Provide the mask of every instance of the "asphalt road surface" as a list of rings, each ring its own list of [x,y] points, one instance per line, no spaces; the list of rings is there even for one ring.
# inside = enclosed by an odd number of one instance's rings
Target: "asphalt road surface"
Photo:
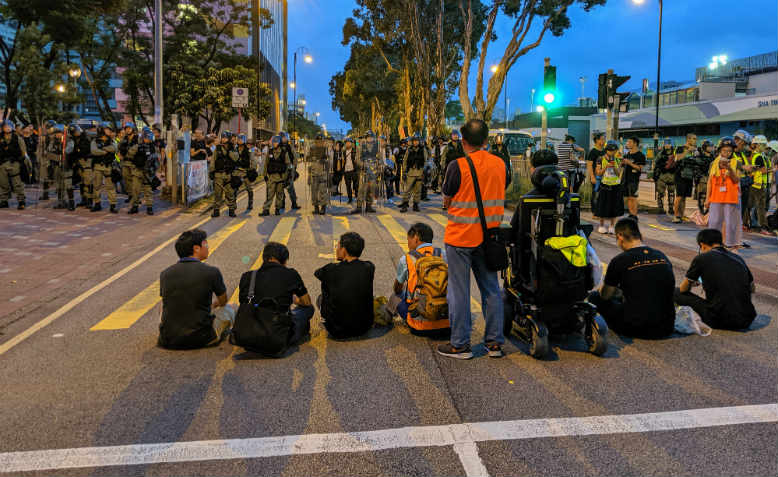
[[[747,235],[751,248],[742,251],[756,277],[758,317],[748,332],[715,331],[708,337],[678,335],[659,341],[634,340],[610,333],[608,354],[600,358],[587,353],[581,337],[557,337],[547,361],[529,358],[526,345],[514,336],[508,341],[505,359],[486,358],[476,287],[472,309],[479,316],[472,340],[477,357],[467,362],[442,357],[433,352],[438,341],[411,335],[403,325],[374,329],[364,338],[337,342],[328,338],[315,314],[311,338],[282,359],[258,359],[229,344],[196,351],[166,351],[155,346],[161,308],[157,282],[160,271],[177,260],[171,243],[180,232],[196,225],[208,231],[212,254],[207,263],[220,268],[232,295],[242,272],[257,266],[261,248],[268,239],[287,241],[291,251],[290,265],[299,271],[314,298],[320,290],[312,272],[332,259],[336,238],[346,230],[358,231],[366,240],[365,258],[376,263],[375,294],[388,296],[408,226],[421,219],[433,225],[436,244],[442,244],[444,217],[437,194],[416,213],[400,214],[396,206],[383,206],[376,215],[346,216],[347,207],[335,197],[328,216],[312,216],[309,209],[263,218],[244,213],[245,197],[239,204],[239,217],[210,219],[206,212],[161,208],[153,218],[139,215],[55,211],[46,206],[0,211],[0,450],[0,473],[11,475],[489,475],[566,476],[595,475],[778,475],[777,277],[776,239]],[[668,218],[640,215],[647,242],[669,254],[679,280],[697,250],[694,241],[695,225],[671,225]],[[604,263],[618,252],[613,237],[594,234],[593,242]],[[303,177],[297,186],[305,203]],[[264,199],[264,185],[257,186],[257,195]]]

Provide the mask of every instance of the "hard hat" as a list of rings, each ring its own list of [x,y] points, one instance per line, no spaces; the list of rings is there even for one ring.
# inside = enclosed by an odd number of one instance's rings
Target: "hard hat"
[[[372,130],[368,130],[365,135],[365,137],[369,137],[374,138],[375,136],[375,135]]]
[[[740,129],[742,130],[737,130],[733,135],[733,139],[735,138],[739,138],[745,142],[747,143],[750,142],[750,135],[747,131]]]
[[[768,146],[771,149],[777,153],[778,153],[778,140],[771,140],[773,141],[769,141]]]
[[[455,130],[454,129],[451,133],[451,136],[461,137],[459,131]]]
[[[665,139],[664,141],[664,145],[668,145],[672,146],[673,145],[673,141],[670,139]]]
[[[137,129],[136,125],[132,122],[127,122],[124,126],[125,129],[128,128],[132,129],[133,131],[137,131]]]
[[[767,144],[768,142],[766,136],[762,135],[757,135],[752,138],[751,143],[754,144]]]
[[[710,146],[713,146],[713,144],[710,140],[706,140],[701,144],[701,148],[703,148],[703,149]]]
[[[605,147],[605,150],[618,150],[619,148],[619,144],[617,141],[613,140],[608,140]]]
[[[57,124],[53,126],[52,129],[54,133],[64,133],[65,129],[65,128],[63,124]]]
[[[736,146],[735,142],[733,138],[729,136],[725,136],[721,138],[720,139],[717,148],[719,150],[720,150],[724,147],[731,147],[733,150]]]
[[[104,129],[108,129],[112,131],[114,131],[114,125],[113,123],[108,121],[105,121],[100,124],[100,128]]]
[[[45,122],[45,127],[48,129],[54,127],[56,124],[57,123],[53,120],[50,119]]]

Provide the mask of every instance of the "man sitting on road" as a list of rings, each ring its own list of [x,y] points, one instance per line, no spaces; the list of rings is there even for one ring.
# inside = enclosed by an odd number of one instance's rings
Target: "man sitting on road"
[[[342,339],[364,335],[373,325],[374,316],[373,307],[373,286],[375,267],[372,262],[359,260],[365,245],[364,239],[354,231],[341,235],[337,251],[337,262],[328,264],[315,271],[314,275],[321,281],[322,293],[317,300],[324,326],[332,338]]]
[[[174,245],[180,261],[168,268],[160,274],[160,293],[163,305],[158,344],[162,347],[172,349],[194,349],[218,344],[228,333],[234,321],[235,309],[227,303],[226,287],[219,269],[202,263],[208,256],[209,252],[206,232],[198,229],[194,229],[181,234]],[[217,299],[212,302],[212,295]]]
[[[677,304],[691,306],[700,316],[703,322],[714,328],[736,330],[748,328],[756,316],[756,311],[752,302],[752,294],[755,290],[754,279],[746,263],[740,256],[729,251],[722,244],[723,240],[721,231],[714,229],[704,229],[697,234],[697,241],[701,252],[692,262],[684,280],[676,290],[674,298]],[[705,299],[691,292],[691,288],[699,284],[700,279],[705,293]]]
[[[661,252],[644,245],[637,222],[630,218],[623,218],[618,221],[615,228],[618,246],[624,251],[613,258],[608,266],[601,291],[592,293],[589,298],[614,332],[624,335],[642,338],[664,338],[674,331],[675,315],[673,300],[673,292],[675,284],[672,266],[668,258]],[[619,289],[623,296],[618,296]]]
[[[268,242],[262,251],[263,263],[257,272],[254,289],[254,303],[258,303],[267,298],[274,299],[280,305],[286,307],[291,313],[293,324],[293,330],[288,342],[290,346],[300,343],[310,330],[310,321],[314,313],[311,299],[300,275],[295,269],[286,266],[289,256],[289,249],[284,245],[277,242]],[[239,304],[247,303],[252,272],[250,271],[242,274],[239,285]]]

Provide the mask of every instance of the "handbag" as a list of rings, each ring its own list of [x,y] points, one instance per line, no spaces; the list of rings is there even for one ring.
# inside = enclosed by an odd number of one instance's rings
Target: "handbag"
[[[287,307],[281,306],[274,298],[264,298],[255,304],[255,286],[257,270],[251,272],[250,283],[246,302],[240,304],[230,338],[231,343],[267,357],[282,357],[288,349],[290,339],[293,333],[293,324],[291,315]]]
[[[500,271],[506,269],[509,265],[505,239],[506,233],[501,227],[487,228],[481,192],[477,175],[473,162],[469,155],[465,152],[465,158],[469,166],[474,186],[479,215],[483,233],[483,241],[480,246],[483,251],[487,268],[491,271]]]

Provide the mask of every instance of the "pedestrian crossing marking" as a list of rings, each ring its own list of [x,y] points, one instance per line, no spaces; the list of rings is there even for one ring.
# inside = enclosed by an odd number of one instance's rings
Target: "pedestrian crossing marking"
[[[159,280],[155,280],[154,282],[135,296],[95,325],[89,331],[127,329],[135,323],[143,316],[161,301],[160,292],[160,284]],[[227,238],[246,224],[248,220],[244,220],[221,230],[208,239],[209,250],[212,254]]]
[[[652,224],[648,224],[649,227],[663,231],[671,231],[674,229]]]
[[[286,245],[290,239],[291,233],[296,223],[297,217],[282,217],[276,225],[267,242],[278,242]],[[236,287],[231,296],[228,303],[233,304],[238,304],[239,287]],[[262,254],[260,250],[259,256],[249,270],[254,270],[260,268],[263,262]]]
[[[350,223],[348,217],[342,216],[334,216],[333,218],[340,221],[342,226],[347,230],[350,230]]]
[[[391,235],[398,245],[402,248],[404,252],[408,253],[407,240],[407,232],[390,214],[382,214],[377,216],[378,219],[385,228]]]
[[[429,217],[444,227],[446,227],[448,221],[447,217],[446,217],[441,214],[429,214]]]

